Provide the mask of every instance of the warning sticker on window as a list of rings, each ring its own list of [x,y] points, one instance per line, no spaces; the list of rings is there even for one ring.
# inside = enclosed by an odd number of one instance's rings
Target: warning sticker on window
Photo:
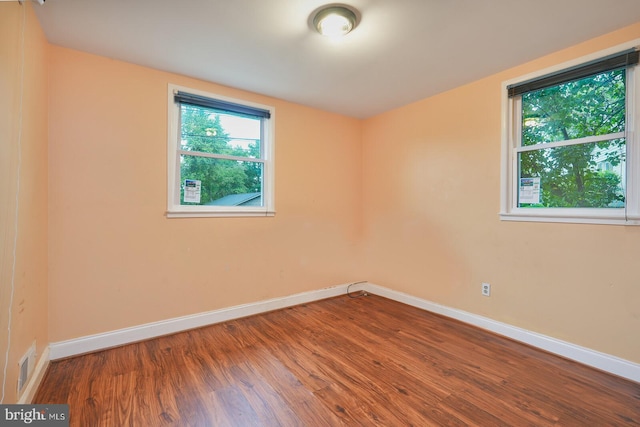
[[[184,186],[184,194],[183,201],[186,203],[200,203],[201,197],[201,180],[192,180],[186,179]]]
[[[540,203],[540,180],[539,176],[534,178],[520,178],[519,193],[519,204],[536,204]]]

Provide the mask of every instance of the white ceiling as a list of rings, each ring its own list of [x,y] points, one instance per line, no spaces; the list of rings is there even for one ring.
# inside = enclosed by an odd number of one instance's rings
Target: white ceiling
[[[447,90],[619,28],[640,21],[640,0],[344,0],[361,12],[361,22],[356,29],[338,43],[310,30],[309,15],[328,1],[318,0],[47,0],[43,6],[35,5],[36,13],[49,41],[54,44],[231,86],[359,118],[365,118]]]

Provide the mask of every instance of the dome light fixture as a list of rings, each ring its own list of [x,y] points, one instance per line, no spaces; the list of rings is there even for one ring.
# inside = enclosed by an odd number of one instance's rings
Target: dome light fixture
[[[333,37],[340,37],[345,35],[352,31],[357,26],[357,17],[355,11],[343,5],[330,5],[317,10],[315,13],[312,20],[314,28],[322,35]]]

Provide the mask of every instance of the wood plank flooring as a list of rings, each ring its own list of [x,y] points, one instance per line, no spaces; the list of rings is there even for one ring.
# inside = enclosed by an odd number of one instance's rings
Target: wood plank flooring
[[[578,364],[449,319],[373,295],[361,298],[337,297],[51,363],[33,403],[69,403],[71,426],[391,426],[640,426],[640,385]]]

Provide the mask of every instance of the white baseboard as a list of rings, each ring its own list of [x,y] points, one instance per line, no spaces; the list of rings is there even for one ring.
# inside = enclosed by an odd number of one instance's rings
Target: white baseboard
[[[51,360],[58,359],[105,349],[187,330],[235,319],[301,304],[344,294],[349,284],[344,284],[333,287],[286,296],[207,312],[199,313],[122,329],[59,342],[51,343],[49,347]]]
[[[445,306],[373,284],[368,282],[364,288],[369,293],[381,296],[419,308],[464,322],[512,339],[578,362],[631,380],[640,383],[640,364],[636,363],[557,339],[467,312]]]
[[[349,283],[338,286],[247,304],[150,323],[137,326],[50,344],[48,357],[53,360],[105,349],[182,331],[270,311],[340,295],[345,294]],[[640,383],[640,365],[620,358],[540,334],[474,314],[442,305],[367,282],[358,282],[353,291],[361,290],[455,319],[587,365]]]
[[[50,351],[48,345],[44,350],[37,363],[31,376],[17,402],[19,404],[27,404],[31,403],[45,374],[50,361]]]

